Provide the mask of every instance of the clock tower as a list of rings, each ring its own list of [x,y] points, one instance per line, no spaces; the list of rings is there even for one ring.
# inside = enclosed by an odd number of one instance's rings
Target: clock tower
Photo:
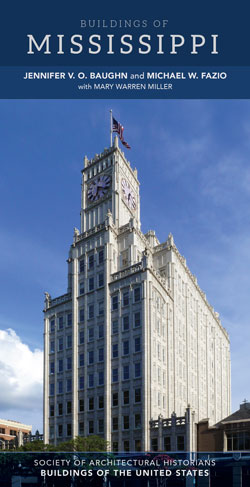
[[[137,178],[137,169],[132,169],[124,154],[118,146],[118,139],[116,135],[113,145],[109,149],[105,149],[101,154],[96,154],[94,158],[90,160],[85,156],[84,161],[84,168],[82,171],[82,188],[81,211],[81,233],[87,231],[104,222],[106,216],[109,211],[112,213],[113,221],[118,228],[128,223],[132,217],[136,226],[140,229],[140,211],[139,188],[139,182]]]

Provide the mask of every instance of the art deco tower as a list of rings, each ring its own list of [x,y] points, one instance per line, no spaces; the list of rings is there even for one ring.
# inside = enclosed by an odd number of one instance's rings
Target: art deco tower
[[[118,145],[116,137],[113,146],[89,161],[85,156],[82,174],[81,231],[75,229],[73,243],[70,249],[68,261],[68,289],[66,294],[54,299],[47,293],[45,303],[44,348],[44,441],[54,443],[80,435],[85,436],[96,434],[105,437],[114,451],[128,451],[151,450],[151,437],[150,420],[170,416],[173,411],[182,416],[189,403],[197,421],[208,416],[213,423],[230,414],[230,352],[228,335],[187,266],[185,260],[179,253],[171,236],[161,245],[153,231],[143,234],[140,228],[140,203],[137,171],[133,170]]]

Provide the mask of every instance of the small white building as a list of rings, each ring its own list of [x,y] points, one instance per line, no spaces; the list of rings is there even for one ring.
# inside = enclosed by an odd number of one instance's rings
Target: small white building
[[[120,148],[116,136],[113,146],[89,160],[85,156],[82,174],[81,230],[75,229],[68,260],[68,293],[54,299],[46,292],[44,316],[44,442],[55,443],[80,435],[85,436],[96,434],[108,440],[113,451],[143,451],[152,449],[150,424],[159,417],[170,418],[173,412],[178,416],[184,416],[188,405],[193,412],[192,423],[208,416],[213,424],[230,414],[230,351],[229,338],[219,319],[175,245],[171,233],[163,244],[159,242],[153,230],[145,234],[141,233],[139,184],[137,170],[133,170]],[[195,450],[195,432],[189,442],[191,449]]]

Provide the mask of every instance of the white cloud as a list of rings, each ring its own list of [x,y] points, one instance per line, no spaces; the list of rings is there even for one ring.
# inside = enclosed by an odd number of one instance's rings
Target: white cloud
[[[21,340],[12,328],[5,330],[0,330],[0,388],[1,392],[0,401],[0,417],[4,419],[11,419],[31,424],[31,420],[38,422],[41,429],[42,407],[43,362],[43,354],[41,350],[37,349],[33,351],[25,344]]]

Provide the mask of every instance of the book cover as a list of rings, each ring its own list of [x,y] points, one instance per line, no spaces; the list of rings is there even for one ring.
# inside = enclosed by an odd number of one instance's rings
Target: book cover
[[[2,281],[0,404],[0,487],[31,485],[108,485],[221,486],[250,486],[249,453],[250,449],[249,356],[248,292],[249,96],[248,16],[242,1],[235,7],[210,3],[135,5],[93,5],[44,2],[38,5],[30,2],[3,6],[0,65],[2,183],[1,256]]]

